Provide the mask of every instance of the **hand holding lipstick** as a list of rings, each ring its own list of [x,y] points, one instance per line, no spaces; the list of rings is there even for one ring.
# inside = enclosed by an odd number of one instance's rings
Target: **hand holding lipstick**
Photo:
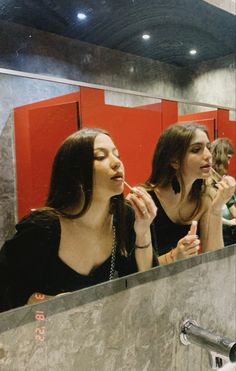
[[[214,199],[212,203],[212,213],[216,215],[220,215],[221,214],[221,210],[222,208],[233,195],[235,192],[236,182],[234,178],[230,176],[223,176],[220,181],[217,182],[215,186],[216,186],[218,190],[217,191]]]
[[[197,230],[197,221],[192,221],[192,223],[189,231],[187,235],[178,241],[176,248],[171,251],[171,257],[173,261],[183,259],[197,255],[198,255],[198,251],[200,247],[200,239],[199,241],[197,234],[196,236]]]
[[[128,194],[127,199],[131,205],[134,211],[135,217],[134,225],[134,229],[136,234],[135,247],[135,255],[139,272],[150,268],[152,266],[153,258],[153,251],[151,235],[150,226],[152,222],[156,215],[157,209],[155,204],[150,196],[143,188],[139,187],[132,187],[128,185],[128,183],[124,182],[131,192]]]
[[[135,220],[134,227],[137,237],[138,244],[144,245],[148,242],[141,242],[141,239],[144,240],[146,234],[150,235],[150,225],[155,217],[156,216],[157,208],[149,194],[141,187],[133,187],[129,186],[126,182],[124,182],[131,191],[126,198],[131,205],[134,211],[135,215]],[[150,236],[149,239],[150,242]]]
[[[156,214],[157,208],[152,200],[150,196],[143,188],[139,187],[134,187],[136,188],[132,188],[132,192],[130,192],[126,198],[132,206],[134,210],[137,222],[138,221],[145,221],[145,223],[150,225]]]

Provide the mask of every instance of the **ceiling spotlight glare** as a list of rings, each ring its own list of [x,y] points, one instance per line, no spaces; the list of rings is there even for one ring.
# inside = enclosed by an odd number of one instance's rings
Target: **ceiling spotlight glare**
[[[150,39],[150,35],[148,34],[143,34],[142,37],[145,41],[146,40]]]
[[[83,20],[87,18],[87,16],[83,13],[79,13],[78,12],[77,17],[79,20]]]
[[[191,49],[189,52],[190,55],[196,55],[197,54],[197,50],[195,49]]]

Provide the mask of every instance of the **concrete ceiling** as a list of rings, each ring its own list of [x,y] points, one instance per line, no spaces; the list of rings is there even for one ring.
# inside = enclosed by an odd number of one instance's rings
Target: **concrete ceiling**
[[[236,25],[235,16],[229,9],[234,10],[235,0],[150,0],[30,0],[0,0],[0,20],[17,23],[78,40],[156,60],[184,67],[192,67],[197,63],[225,56],[236,52]],[[87,18],[80,21],[77,16],[78,12],[85,14]],[[193,55],[188,54],[191,49],[196,49],[197,53]],[[151,37],[147,40],[141,38],[144,33]]]

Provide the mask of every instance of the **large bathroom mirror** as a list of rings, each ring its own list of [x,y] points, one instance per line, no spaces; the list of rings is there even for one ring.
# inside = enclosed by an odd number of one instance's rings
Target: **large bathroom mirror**
[[[4,94],[5,100],[0,100],[1,122],[1,154],[0,165],[3,170],[1,174],[1,184],[4,191],[0,200],[2,209],[7,210],[3,215],[2,221],[1,244],[13,235],[15,222],[32,208],[39,207],[43,205],[48,187],[48,178],[51,164],[38,161],[35,171],[42,180],[45,168],[47,168],[46,182],[33,184],[35,199],[27,203],[26,200],[30,191],[24,181],[31,176],[31,171],[23,173],[19,160],[21,155],[16,150],[15,146],[19,132],[16,125],[20,125],[20,132],[23,133],[24,126],[28,127],[30,123],[23,114],[23,121],[18,113],[36,111],[39,118],[37,124],[46,126],[45,117],[42,113],[43,107],[54,107],[56,120],[58,120],[58,112],[64,103],[75,102],[79,94],[79,112],[73,128],[89,126],[103,127],[111,132],[118,145],[127,170],[126,177],[129,184],[134,185],[144,181],[150,174],[152,154],[156,142],[162,130],[166,127],[175,122],[195,121],[207,126],[212,140],[216,136],[216,128],[221,136],[230,120],[230,110],[222,110],[228,112],[228,122],[217,122],[217,112],[221,111],[217,107],[176,101],[143,95],[136,92],[132,93],[114,89],[75,85],[19,76],[0,74],[1,81],[4,85]],[[46,139],[52,148],[53,139],[44,137],[46,131],[42,130],[42,136],[37,135],[37,140],[32,140],[36,149],[46,151],[47,146]],[[48,118],[56,125],[53,115],[54,111],[50,111]],[[16,176],[17,171],[23,176],[23,184],[19,183],[20,176]]]
[[[44,184],[44,193],[33,204],[27,203],[18,203],[21,192],[16,180],[17,162],[15,155],[15,124],[16,112],[27,106],[30,111],[47,101],[57,107],[59,97],[77,95],[83,89],[84,93],[91,101],[92,106],[88,106],[85,118],[78,115],[77,126],[97,125],[112,129],[109,121],[105,122],[104,109],[114,121],[114,125],[120,123],[127,140],[121,140],[119,129],[114,131],[114,138],[118,141],[127,169],[127,181],[132,185],[143,181],[149,175],[153,148],[161,131],[173,122],[191,120],[207,124],[212,139],[217,136],[229,136],[236,142],[236,123],[227,123],[235,121],[235,64],[233,44],[224,30],[218,35],[221,26],[227,24],[232,36],[232,14],[223,10],[219,10],[203,1],[195,0],[178,4],[172,1],[164,2],[160,0],[144,2],[145,12],[141,10],[141,2],[134,1],[122,2],[122,6],[116,1],[102,1],[97,3],[103,10],[100,16],[109,15],[108,33],[104,39],[96,42],[97,29],[90,23],[90,38],[94,34],[94,39],[87,38],[82,23],[69,30],[65,27],[74,16],[70,13],[64,20],[57,13],[63,11],[63,6],[58,3],[53,14],[49,12],[54,2],[49,2],[47,11],[32,1],[31,7],[32,17],[26,21],[21,18],[21,11],[31,3],[5,5],[1,10],[0,19],[0,186],[0,246],[13,235],[15,223],[29,208],[40,207],[48,185]],[[132,26],[138,25],[130,38],[125,34],[126,28],[122,26],[124,21],[121,17],[120,10],[128,15],[132,13]],[[202,51],[196,55],[188,53],[194,41]],[[50,17],[56,15],[54,23],[65,32],[58,32],[50,26]],[[93,19],[95,12],[92,2],[84,8]],[[152,17],[153,24],[147,23],[146,11],[153,15],[154,9],[159,18]],[[72,34],[78,27],[84,35],[79,40]],[[36,23],[40,11],[46,28]],[[218,107],[222,110],[221,125],[217,120]],[[207,34],[203,32],[202,23],[211,28]],[[235,160],[232,164],[232,175],[236,175]],[[136,133],[135,140],[129,141],[132,132]],[[143,38],[144,31],[152,37]],[[208,17],[203,23],[202,18],[206,13]],[[26,191],[24,181],[20,188]],[[40,149],[45,144],[38,141]],[[116,22],[120,31],[109,27],[116,27]],[[125,10],[124,5],[128,6],[129,12]],[[159,42],[153,43],[157,36]],[[27,124],[22,120],[19,125]],[[103,21],[98,27],[104,27]],[[43,163],[39,164],[43,172]],[[223,35],[227,41],[222,42]],[[192,24],[195,16],[196,24]],[[36,11],[35,18],[32,11]],[[144,27],[143,14],[146,26]]]

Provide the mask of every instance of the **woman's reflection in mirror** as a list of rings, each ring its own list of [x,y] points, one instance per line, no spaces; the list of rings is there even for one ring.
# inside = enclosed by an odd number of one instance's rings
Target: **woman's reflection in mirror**
[[[234,150],[232,142],[227,138],[218,138],[211,143],[212,162],[212,166],[215,171],[222,177],[228,174],[228,170],[231,159],[234,154]],[[230,245],[236,243],[236,194],[234,193],[233,195],[223,207],[222,210],[223,235],[223,237],[225,246]],[[213,180],[213,187],[215,183]]]
[[[153,254],[150,230],[150,225],[156,215],[156,206],[146,191],[138,188],[132,196],[132,207],[126,204],[123,197],[124,181],[124,167],[119,155],[118,150],[107,132],[101,129],[91,128],[84,128],[74,133],[65,140],[57,151],[52,168],[51,181],[47,200],[45,206],[32,212],[21,220],[16,226],[16,233],[13,238],[5,242],[0,253],[0,307],[1,311],[35,302],[39,298],[45,298],[80,289],[106,281],[118,276],[123,276],[138,271],[143,271],[158,264]]]
[[[205,127],[191,123],[175,124],[166,129],[161,135],[154,151],[151,174],[143,186],[151,196],[157,207],[157,214],[151,226],[152,241],[158,246],[157,256],[160,264],[166,264],[181,259],[196,255],[200,252],[211,251],[223,247],[221,212],[222,206],[231,198],[235,188],[235,179],[228,176],[218,182],[216,194],[212,190],[212,186],[206,184],[206,180],[211,176],[212,156],[210,150],[209,135]]]

